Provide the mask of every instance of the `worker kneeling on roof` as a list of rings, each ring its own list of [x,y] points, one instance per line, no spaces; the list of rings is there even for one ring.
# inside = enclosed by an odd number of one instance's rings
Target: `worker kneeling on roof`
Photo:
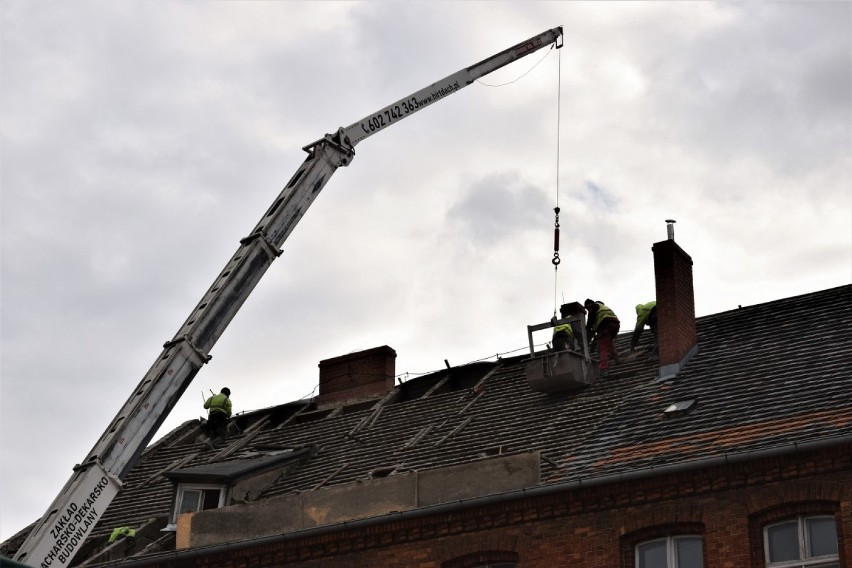
[[[232,413],[232,403],[230,399],[230,390],[226,387],[221,389],[220,393],[210,397],[204,402],[204,408],[208,410],[208,419],[206,425],[206,430],[214,447],[223,444],[227,436],[227,425]]]

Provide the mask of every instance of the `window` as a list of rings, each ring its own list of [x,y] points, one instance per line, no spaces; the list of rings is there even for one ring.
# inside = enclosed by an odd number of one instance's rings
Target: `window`
[[[491,563],[479,564],[472,565],[466,568],[517,568],[517,563],[513,562],[499,562],[495,563]]]
[[[700,536],[688,535],[690,536],[671,536],[641,543],[636,546],[636,568],[703,568],[703,544]]]
[[[838,544],[835,517],[827,515],[802,516],[766,526],[764,530],[764,543],[766,563],[767,568],[839,568]]]
[[[441,568],[517,568],[518,564],[518,554],[513,551],[484,551],[464,555],[441,563]]]
[[[178,515],[187,513],[219,508],[224,505],[225,492],[222,486],[215,485],[185,484],[180,484],[177,491],[177,496],[171,522],[167,529],[173,530],[176,525]]]
[[[180,497],[178,501],[179,504],[177,513],[181,514],[189,512],[197,512],[203,510],[218,508],[220,504],[221,488],[209,489],[211,488],[182,488]]]

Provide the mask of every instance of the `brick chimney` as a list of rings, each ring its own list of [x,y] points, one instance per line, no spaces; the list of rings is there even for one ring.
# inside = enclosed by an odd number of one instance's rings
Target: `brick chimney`
[[[692,258],[675,243],[672,224],[674,221],[668,220],[668,239],[652,245],[656,284],[657,326],[660,372],[660,379],[675,377],[687,362],[698,351],[695,317]]]
[[[323,408],[364,401],[384,396],[394,388],[395,366],[396,351],[387,346],[382,346],[321,361],[319,365],[320,375],[319,386],[318,407]]]

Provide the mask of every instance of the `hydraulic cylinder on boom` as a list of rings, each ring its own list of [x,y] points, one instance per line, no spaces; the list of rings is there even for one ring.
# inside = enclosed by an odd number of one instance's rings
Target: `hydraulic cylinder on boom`
[[[46,568],[69,566],[75,555],[122,486],[122,482],[201,367],[210,359],[209,352],[275,258],[281,254],[281,246],[336,170],[351,163],[356,145],[368,137],[473,83],[477,79],[546,46],[561,47],[562,28],[558,27],[544,32],[438,81],[304,147],[307,157],[250,233],[240,241],[239,247],[172,339],[165,343],[155,361],[84,460],[74,467],[71,477],[17,552],[15,559],[28,565]]]

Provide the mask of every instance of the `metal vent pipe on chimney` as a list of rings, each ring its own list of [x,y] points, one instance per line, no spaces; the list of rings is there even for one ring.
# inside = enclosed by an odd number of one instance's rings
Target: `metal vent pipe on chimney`
[[[667,234],[668,240],[674,241],[674,230],[673,225],[677,222],[673,219],[668,219],[666,220],[667,226]]]
[[[676,376],[698,349],[692,268],[693,262],[690,256],[673,240],[673,220],[668,220],[668,239],[657,243],[652,246],[654,265],[658,322],[657,326],[660,369],[660,379],[667,379]]]

